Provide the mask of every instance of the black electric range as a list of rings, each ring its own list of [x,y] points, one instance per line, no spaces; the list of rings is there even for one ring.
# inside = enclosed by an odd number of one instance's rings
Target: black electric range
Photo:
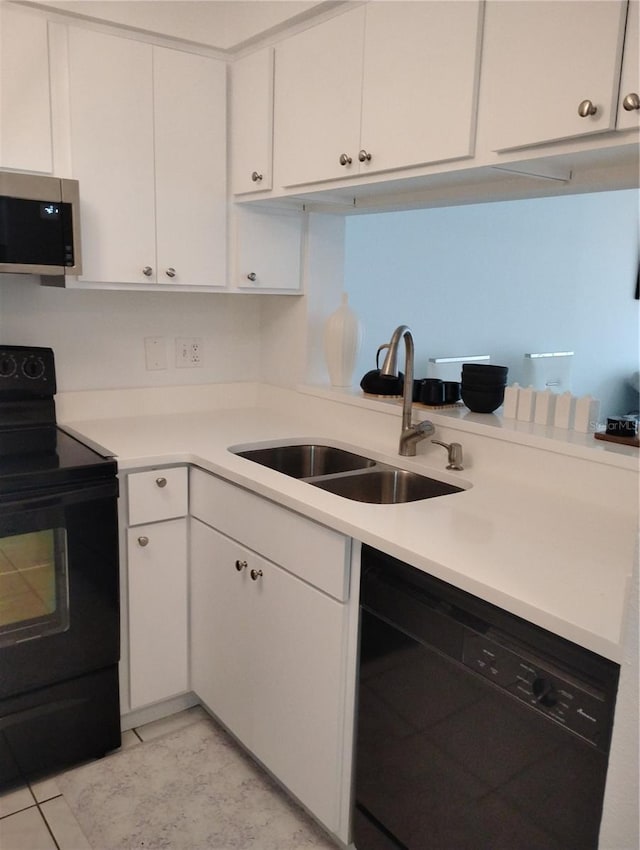
[[[56,377],[53,351],[49,348],[0,346],[0,785],[12,784],[99,755],[120,745],[118,677],[119,643],[119,578],[117,500],[118,494],[117,465],[113,457],[106,456],[57,426],[55,410]]]

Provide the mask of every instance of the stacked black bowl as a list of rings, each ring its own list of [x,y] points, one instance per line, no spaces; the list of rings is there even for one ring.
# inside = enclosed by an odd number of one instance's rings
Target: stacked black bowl
[[[461,395],[464,403],[471,411],[482,413],[490,413],[496,410],[504,401],[504,393],[507,380],[508,367],[488,364],[464,363],[462,369]]]

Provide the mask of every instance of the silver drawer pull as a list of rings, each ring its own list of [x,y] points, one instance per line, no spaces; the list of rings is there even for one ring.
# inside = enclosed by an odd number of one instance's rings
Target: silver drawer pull
[[[252,569],[250,572],[251,579],[254,581],[263,576],[263,571],[261,570]]]
[[[149,538],[145,536],[141,536],[137,538],[138,545],[142,547],[146,547],[149,543]]]
[[[235,567],[238,572],[240,572],[248,566],[246,565],[248,565],[246,560],[236,560],[235,563]]]
[[[164,488],[167,484],[167,479],[163,477],[160,477],[156,479],[156,483],[159,488]]]

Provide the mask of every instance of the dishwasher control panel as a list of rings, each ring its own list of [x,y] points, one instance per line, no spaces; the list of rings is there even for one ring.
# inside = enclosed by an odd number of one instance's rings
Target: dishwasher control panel
[[[539,663],[481,634],[467,633],[464,638],[463,663],[469,668],[544,714],[596,746],[607,746],[610,717],[603,694],[572,681],[570,676]]]

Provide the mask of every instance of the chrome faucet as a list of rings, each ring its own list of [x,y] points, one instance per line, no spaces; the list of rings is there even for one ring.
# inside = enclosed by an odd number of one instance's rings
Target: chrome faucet
[[[405,347],[405,368],[403,392],[402,426],[399,444],[399,455],[404,456],[415,456],[417,443],[435,433],[435,428],[431,422],[427,420],[412,425],[413,376],[414,370],[414,347],[413,338],[410,330],[405,324],[396,328],[387,347],[388,349],[380,372],[381,376],[396,377],[398,373],[397,362],[398,347],[402,337],[404,337]]]

